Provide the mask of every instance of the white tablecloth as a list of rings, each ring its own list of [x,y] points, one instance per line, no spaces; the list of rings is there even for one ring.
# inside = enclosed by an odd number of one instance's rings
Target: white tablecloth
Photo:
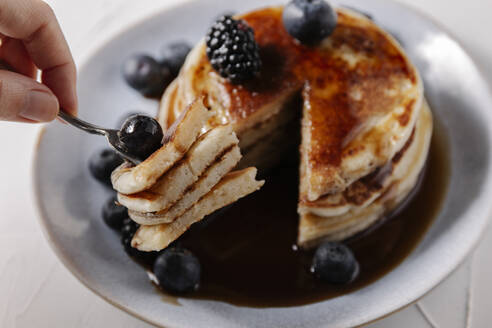
[[[52,252],[40,231],[33,202],[31,186],[31,163],[38,127],[11,123],[0,123],[0,146],[2,161],[0,173],[0,208],[2,212],[0,223],[0,327],[48,327],[52,328],[61,327],[148,327],[148,325],[111,306],[85,288],[65,269]],[[492,265],[489,254],[492,250],[492,226],[479,247],[462,266],[440,285],[418,302],[401,311],[371,325],[370,327],[437,327],[456,328],[473,327],[479,328],[491,326],[492,316],[490,297],[492,293]],[[86,0],[82,1],[58,0],[48,0],[56,12],[76,59],[80,58],[92,38],[117,30],[123,24],[128,24],[158,9],[180,0]],[[492,82],[492,37],[492,0],[403,0],[407,3],[418,8],[434,17],[445,26],[468,48],[488,79]]]

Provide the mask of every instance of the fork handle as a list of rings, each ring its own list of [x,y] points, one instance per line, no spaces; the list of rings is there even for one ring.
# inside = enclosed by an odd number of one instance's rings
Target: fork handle
[[[69,114],[62,109],[61,108],[58,114],[58,115],[61,119],[69,124],[86,132],[92,134],[103,135],[107,135],[106,129],[87,122],[76,117],[70,114]]]

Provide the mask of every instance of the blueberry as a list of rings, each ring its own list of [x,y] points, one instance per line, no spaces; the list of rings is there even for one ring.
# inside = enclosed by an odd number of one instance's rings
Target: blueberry
[[[188,54],[191,50],[191,46],[187,43],[182,41],[180,42],[175,42],[164,46],[161,51],[161,58],[160,63],[164,66],[169,68],[171,73],[173,77],[177,76],[182,66],[183,65]]]
[[[325,282],[333,284],[346,284],[352,282],[357,276],[359,272],[359,265],[352,252],[348,247],[343,244],[334,242],[327,242],[320,245],[315,252],[312,263],[311,270],[317,278]]]
[[[119,136],[121,141],[126,148],[127,151],[137,158],[143,161],[159,148],[162,145],[163,133],[161,126],[154,118],[144,115],[137,115],[129,116],[123,124],[119,132]]]
[[[181,248],[168,248],[159,255],[154,263],[153,269],[154,273],[158,280],[161,287],[170,292],[177,293],[183,293],[192,291],[197,289],[200,283],[201,267],[198,259],[190,252]]]
[[[145,96],[152,97],[159,97],[172,80],[173,77],[169,68],[160,64],[150,56],[138,54],[140,55],[135,55],[126,60],[122,69],[124,77],[128,84]]]
[[[135,115],[146,115],[145,113],[138,111],[131,111],[121,116],[121,117],[116,125],[116,128],[119,129],[120,129],[128,118]]]
[[[324,0],[293,0],[285,6],[283,13],[283,22],[285,27],[289,34],[302,43],[308,45],[315,45],[330,35],[335,29],[337,22],[337,15],[334,9]]]
[[[98,180],[111,188],[111,182],[110,177],[113,170],[117,167],[123,163],[123,159],[114,151],[108,148],[109,149],[103,149],[98,151],[92,155],[89,161],[89,169],[92,175]]]
[[[131,219],[132,218],[127,217],[122,221],[121,234],[122,238],[133,238],[133,237],[135,233],[138,229],[139,228],[139,224],[138,224]]]
[[[115,195],[107,200],[103,207],[102,212],[102,216],[104,221],[107,225],[113,229],[117,230],[121,230],[123,225],[123,221],[128,217],[128,211],[126,207],[117,204],[117,200]]]
[[[139,226],[138,224],[129,218],[127,218],[123,220],[121,231],[121,241],[123,245],[126,252],[130,255],[134,254],[134,250],[137,251],[131,245],[131,241]]]
[[[153,263],[158,253],[156,252],[144,252],[132,247],[131,244],[133,237],[140,226],[140,225],[135,222],[128,217],[122,221],[123,222],[121,230],[121,241],[125,251],[128,255],[138,260],[144,261],[148,263]]]

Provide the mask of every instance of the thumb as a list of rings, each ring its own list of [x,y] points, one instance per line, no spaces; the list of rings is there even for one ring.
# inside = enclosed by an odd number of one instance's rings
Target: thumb
[[[24,122],[45,122],[53,120],[56,116],[59,110],[59,104],[57,99],[48,87],[32,79],[17,73],[3,70],[0,70],[0,120]]]

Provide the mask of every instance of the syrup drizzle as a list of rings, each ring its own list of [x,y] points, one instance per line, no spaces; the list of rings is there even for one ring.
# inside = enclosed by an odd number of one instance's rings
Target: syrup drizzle
[[[442,129],[436,122],[427,164],[419,184],[410,199],[392,215],[367,231],[347,241],[360,264],[360,275],[352,284],[340,286],[327,285],[316,280],[309,271],[313,251],[304,251],[295,247],[297,232],[297,214],[296,209],[298,193],[297,186],[298,165],[296,154],[292,154],[282,167],[274,170],[267,180],[267,184],[259,191],[197,224],[178,240],[178,244],[191,250],[200,259],[202,266],[202,281],[199,291],[185,297],[220,301],[242,306],[255,307],[280,307],[304,305],[328,299],[349,293],[368,285],[388,273],[405,259],[417,245],[439,212],[446,193],[450,169],[446,144]]]

